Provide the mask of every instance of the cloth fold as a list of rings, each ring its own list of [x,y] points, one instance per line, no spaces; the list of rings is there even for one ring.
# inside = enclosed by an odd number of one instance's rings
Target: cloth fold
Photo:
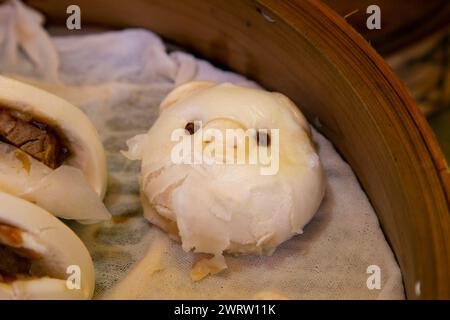
[[[58,81],[58,74],[59,58],[55,47],[50,37],[42,27],[44,20],[43,15],[34,10],[24,6],[17,0],[12,0],[3,4],[0,13],[0,50],[1,54],[0,65],[1,72],[13,72],[26,75],[32,75],[48,81]]]

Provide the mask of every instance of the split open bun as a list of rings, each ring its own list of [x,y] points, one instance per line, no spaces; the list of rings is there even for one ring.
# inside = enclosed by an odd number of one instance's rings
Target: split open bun
[[[75,219],[85,223],[108,219],[110,216],[102,202],[105,193],[107,180],[106,161],[104,150],[98,134],[94,126],[82,111],[61,98],[26,84],[0,76],[0,190],[21,197],[37,204],[57,216],[68,219]]]
[[[74,232],[58,219],[43,209],[15,196],[0,192],[0,299],[90,299],[93,294],[95,283],[95,276],[94,267],[89,253],[84,245]]]
[[[199,265],[199,273],[193,275],[193,279],[201,279],[203,270],[213,273],[226,267],[223,252],[238,254],[271,254],[279,244],[300,233],[316,212],[324,195],[325,186],[323,170],[311,138],[309,125],[299,110],[292,101],[282,94],[238,86],[228,83],[220,84],[202,81],[188,83],[172,91],[161,104],[159,117],[147,134],[139,135],[128,141],[129,151],[124,153],[128,158],[142,161],[141,174],[141,194],[146,218],[182,242],[184,250],[211,254],[214,258]],[[241,144],[249,143],[245,149],[247,153],[260,149],[273,155],[273,161],[278,161],[278,169],[270,171],[268,163],[220,164],[204,161],[190,163],[173,161],[174,151],[179,143],[173,139],[173,132],[184,128],[185,139],[200,139],[203,150],[190,152],[196,160],[211,142],[211,138],[202,137],[208,128],[223,132],[229,129],[241,129],[247,132],[256,132],[229,145],[216,137],[213,141],[224,144],[219,150],[225,150],[221,157],[228,160],[228,150],[241,148]],[[261,140],[260,130],[266,133],[266,138]],[[199,130],[194,123],[200,121],[202,126]]]

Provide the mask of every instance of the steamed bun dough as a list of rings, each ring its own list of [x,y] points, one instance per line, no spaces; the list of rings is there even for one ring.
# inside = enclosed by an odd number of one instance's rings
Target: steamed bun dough
[[[9,299],[90,299],[93,295],[95,284],[95,273],[93,263],[88,251],[82,242],[69,227],[45,210],[29,202],[0,191],[0,300]]]
[[[324,177],[320,161],[310,137],[309,125],[297,107],[285,95],[251,88],[242,87],[228,83],[220,84],[209,82],[192,82],[181,86],[172,91],[160,105],[160,116],[147,134],[139,135],[128,141],[129,151],[124,154],[130,158],[142,161],[140,184],[145,218],[182,242],[183,250],[211,254],[213,259],[199,262],[192,275],[195,280],[201,278],[208,273],[215,273],[226,267],[223,252],[238,254],[271,254],[281,243],[302,232],[303,228],[311,219],[319,207],[324,194]],[[279,129],[279,137],[269,137],[266,144],[248,143],[247,153],[258,147],[268,149],[269,154],[279,153],[278,169],[275,174],[260,174],[267,164],[216,164],[198,163],[194,164],[174,163],[171,156],[174,146],[180,141],[171,141],[171,135],[174,130],[185,127],[195,121],[201,121],[203,130],[213,128],[222,132],[226,129]],[[185,134],[194,139],[201,131],[185,130]],[[204,147],[210,140],[201,137]],[[249,140],[239,139],[234,144],[244,143]],[[232,147],[224,143],[226,153]],[[194,150],[193,158],[200,156]]]
[[[87,223],[110,219],[110,215],[102,201],[106,191],[107,181],[106,156],[99,136],[94,126],[89,119],[81,110],[62,99],[47,92],[15,80],[0,76],[0,191],[9,193],[37,204],[53,214],[66,219],[75,219],[83,223]],[[41,159],[53,151],[48,138],[55,137],[60,141],[54,145],[63,145],[68,154],[65,160],[53,167]]]

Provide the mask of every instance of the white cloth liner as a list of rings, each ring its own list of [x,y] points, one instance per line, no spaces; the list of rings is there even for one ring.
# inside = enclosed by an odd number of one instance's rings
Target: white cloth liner
[[[53,37],[42,27],[43,16],[16,1],[10,1],[0,6],[0,73],[32,84],[63,97],[86,112],[99,131],[107,152],[109,173],[109,187],[105,202],[115,219],[100,225],[84,226],[73,222],[69,223],[86,244],[94,259],[97,277],[96,298],[169,298],[206,299],[223,298],[248,299],[252,298],[329,299],[404,299],[404,293],[400,271],[381,230],[375,213],[351,169],[323,136],[314,131],[314,136],[327,176],[327,193],[321,208],[304,233],[285,243],[270,257],[227,257],[228,271],[196,283],[190,281],[190,270],[194,261],[198,259],[194,254],[183,252],[180,245],[168,239],[166,235],[144,220],[138,194],[138,181],[139,163],[130,161],[120,154],[127,139],[150,128],[157,116],[159,103],[167,93],[177,85],[192,80],[228,81],[245,85],[257,85],[241,76],[220,70],[205,61],[199,60],[189,54],[177,51],[168,54],[160,38],[149,31],[135,29],[87,35],[72,35]],[[371,265],[378,265],[381,271],[381,289],[368,290],[366,269]]]

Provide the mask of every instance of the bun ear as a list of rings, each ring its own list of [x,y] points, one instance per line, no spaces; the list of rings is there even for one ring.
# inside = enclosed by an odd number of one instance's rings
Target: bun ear
[[[297,106],[292,100],[283,94],[278,92],[272,92],[272,95],[278,100],[280,104],[287,108],[291,113],[293,117],[297,122],[308,134],[311,138],[311,132],[310,127],[306,119]]]
[[[160,104],[160,112],[162,112],[177,102],[177,101],[182,100],[194,94],[199,91],[216,85],[216,83],[208,81],[193,81],[179,86],[170,92],[166,97]]]

